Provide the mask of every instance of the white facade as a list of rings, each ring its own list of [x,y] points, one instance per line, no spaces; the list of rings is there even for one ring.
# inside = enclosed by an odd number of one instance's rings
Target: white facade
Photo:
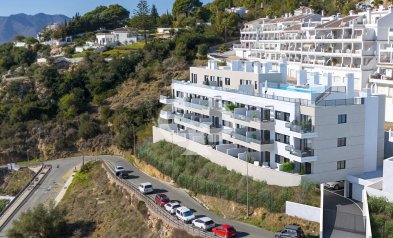
[[[359,91],[367,87],[373,87],[373,91],[387,95],[386,106],[386,121],[393,121],[393,87],[390,78],[392,74],[392,65],[386,66],[387,62],[392,62],[392,46],[388,40],[393,34],[390,29],[393,23],[393,14],[391,9],[380,8],[375,10],[368,9],[367,11],[356,14],[352,11],[348,17],[339,15],[326,17],[316,14],[309,8],[301,8],[295,11],[294,15],[286,15],[280,18],[273,19],[263,18],[246,24],[241,31],[240,43],[233,46],[238,57],[246,58],[263,62],[276,62],[285,58],[288,62],[288,76],[295,79],[299,70],[303,69],[309,71],[319,72],[321,78],[324,73],[332,73],[332,80],[334,85],[345,84],[346,74],[353,73],[355,89]],[[381,75],[386,72],[386,76],[377,82],[373,79],[369,81],[370,75],[374,74],[379,66]],[[381,62],[386,68],[382,68]]]
[[[115,35],[108,33],[97,33],[96,36],[96,41],[99,46],[112,46],[116,44],[116,40]]]
[[[384,148],[384,133],[383,129],[384,117],[384,95],[372,95],[370,90],[359,93],[354,90],[354,74],[346,74],[344,86],[332,86],[332,75],[328,73],[319,78],[319,74],[309,74],[303,70],[298,72],[298,86],[291,86],[286,83],[287,65],[285,61],[278,64],[279,71],[273,70],[270,63],[232,61],[228,66],[218,66],[216,62],[210,61],[208,67],[190,67],[190,82],[172,81],[172,98],[162,98],[161,102],[171,105],[160,113],[161,121],[160,129],[169,130],[189,141],[212,146],[224,155],[247,161],[254,165],[280,174],[289,164],[295,167],[289,173],[299,176],[300,180],[309,179],[318,183],[345,179],[348,174],[359,174],[377,169],[382,163]],[[266,178],[267,183],[274,184],[271,179]]]

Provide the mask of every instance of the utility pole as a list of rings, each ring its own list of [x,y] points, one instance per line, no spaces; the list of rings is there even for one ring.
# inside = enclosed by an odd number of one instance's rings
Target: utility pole
[[[174,146],[173,141],[173,132],[171,133],[172,139],[171,151],[172,163],[172,171],[171,175],[173,176],[174,166],[174,161],[173,148],[173,144]]]
[[[249,184],[248,179],[249,181],[248,174],[248,165],[249,163],[247,158],[247,174],[246,181],[247,185],[246,188],[247,192],[246,190],[247,196],[247,219],[249,216]]]
[[[133,123],[131,124],[133,128],[133,152],[136,157],[136,144],[135,131],[135,127]]]

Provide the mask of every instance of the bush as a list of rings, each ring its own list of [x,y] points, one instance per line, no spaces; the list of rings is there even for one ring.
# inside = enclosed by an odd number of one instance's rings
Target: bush
[[[233,112],[236,107],[237,106],[233,103],[228,103],[224,105],[225,110]]]
[[[78,133],[79,138],[82,138],[86,140],[94,137],[100,133],[100,129],[98,123],[90,119],[89,115],[86,114],[81,117]]]
[[[287,172],[293,171],[295,168],[295,163],[293,162],[287,162],[283,164],[282,167],[282,171]]]

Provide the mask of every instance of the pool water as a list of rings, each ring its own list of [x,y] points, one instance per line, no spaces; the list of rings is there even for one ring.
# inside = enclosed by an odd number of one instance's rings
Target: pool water
[[[270,88],[282,90],[297,92],[306,93],[312,93],[311,89],[298,88],[294,87],[284,86],[286,87],[268,87]]]

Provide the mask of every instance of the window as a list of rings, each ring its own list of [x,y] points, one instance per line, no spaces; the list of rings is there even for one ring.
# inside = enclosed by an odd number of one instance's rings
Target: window
[[[255,88],[257,91],[258,87],[258,83],[259,82],[255,81]]]
[[[275,157],[275,161],[276,163],[280,163],[280,156],[276,154]]]
[[[225,78],[225,85],[230,85],[230,78]]]
[[[346,165],[346,161],[344,160],[340,161],[337,161],[337,170],[345,169]]]
[[[289,117],[290,119],[290,113],[284,113],[284,121],[290,122],[288,121],[290,121]]]
[[[348,123],[347,122],[347,114],[342,114],[338,115],[338,124]]]
[[[215,81],[215,76],[210,76],[210,81]]]
[[[281,140],[281,134],[277,133],[275,135],[275,141],[276,141],[280,142]]]
[[[342,138],[338,138],[337,141],[337,147],[341,147],[346,146],[346,138],[344,137]]]
[[[282,112],[280,111],[275,111],[275,119],[279,119],[280,121],[281,115]]]
[[[209,76],[208,75],[204,75],[204,80],[207,81],[209,80]]]
[[[282,141],[286,144],[290,144],[290,136],[286,135],[282,135],[284,136],[284,141]]]

